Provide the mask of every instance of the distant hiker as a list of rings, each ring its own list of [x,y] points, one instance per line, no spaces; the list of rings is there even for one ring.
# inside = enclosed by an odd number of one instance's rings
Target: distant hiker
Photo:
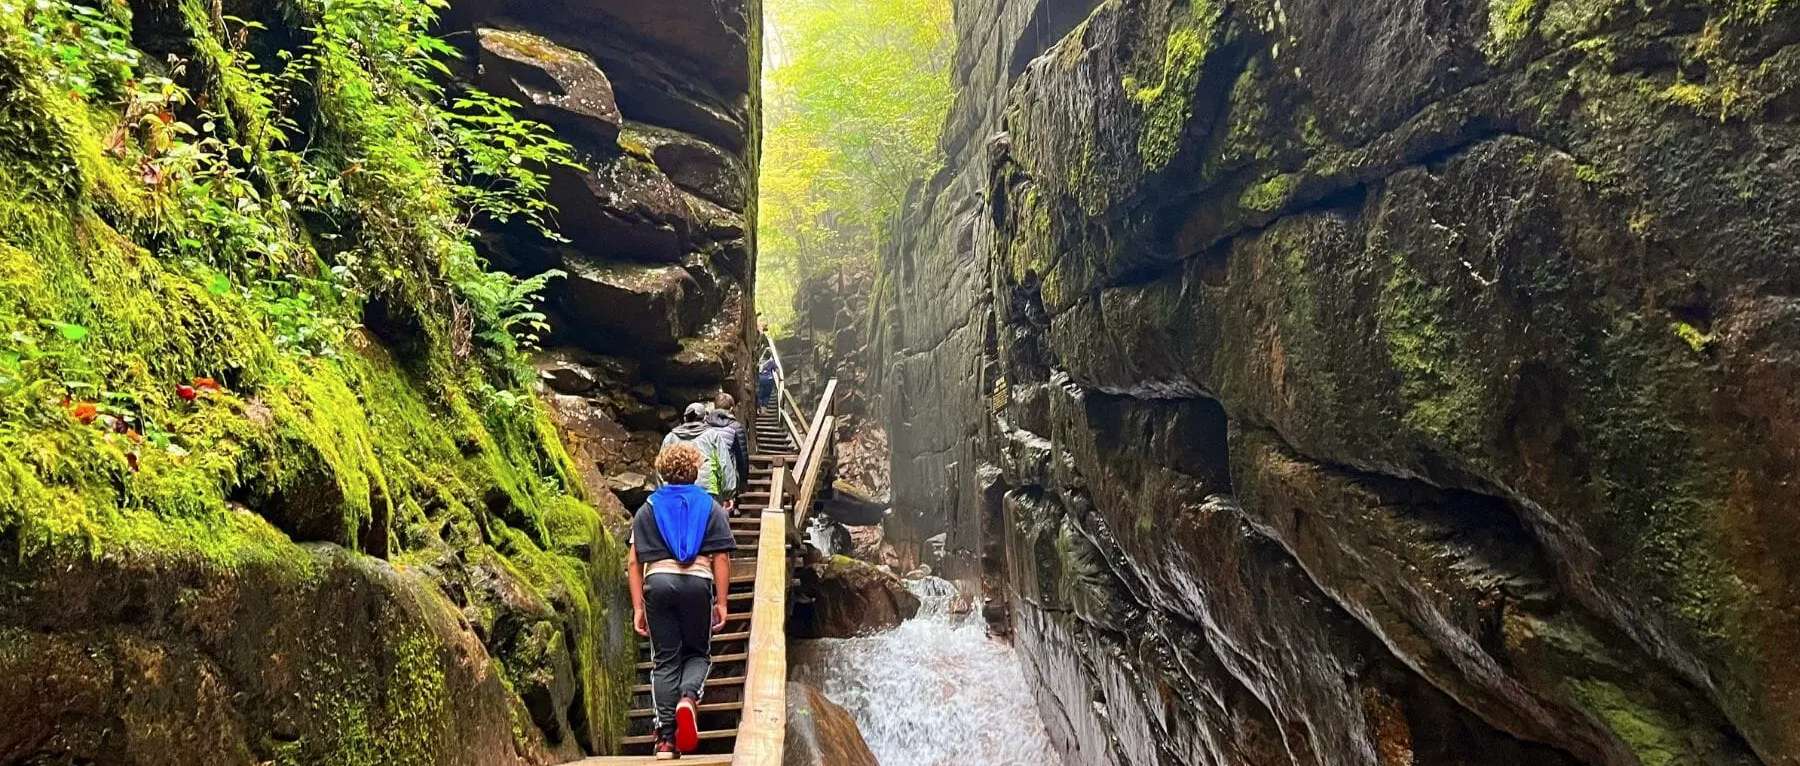
[[[685,409],[682,424],[673,429],[665,438],[662,445],[665,448],[678,442],[691,443],[698,451],[702,459],[696,483],[716,498],[723,498],[726,491],[736,487],[736,477],[726,433],[706,423],[709,410],[707,404],[695,402]]]
[[[737,546],[723,507],[695,483],[704,461],[700,451],[692,444],[678,442],[664,447],[654,463],[664,482],[637,511],[632,522],[628,560],[628,577],[636,633],[650,638],[653,662],[651,688],[656,728],[655,759],[675,759],[699,746],[697,712],[711,666],[711,637],[726,625],[731,553]]]
[[[734,502],[727,504],[734,506],[738,492],[747,481],[749,474],[749,456],[747,431],[734,413],[735,399],[730,394],[721,392],[715,397],[708,421],[710,425],[726,432],[733,462],[734,472],[737,481],[726,496]]]
[[[758,406],[767,407],[773,405],[778,367],[773,355],[766,355],[762,361],[758,375]]]

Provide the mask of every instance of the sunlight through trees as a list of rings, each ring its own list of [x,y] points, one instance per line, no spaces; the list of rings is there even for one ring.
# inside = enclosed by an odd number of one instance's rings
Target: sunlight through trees
[[[948,72],[953,50],[949,0],[881,0],[877,2],[845,2],[841,0],[772,0],[768,4],[770,38],[765,69],[765,133],[759,223],[759,311],[779,325],[791,312],[794,288],[809,276],[839,270],[868,270],[911,182],[937,170],[942,160],[936,141],[953,96]]]

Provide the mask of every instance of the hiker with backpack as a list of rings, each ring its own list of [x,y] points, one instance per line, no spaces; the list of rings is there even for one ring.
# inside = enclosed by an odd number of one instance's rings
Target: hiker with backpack
[[[665,437],[662,446],[666,448],[678,442],[688,443],[695,447],[702,460],[695,483],[715,498],[723,501],[737,489],[738,477],[728,434],[722,429],[717,428],[707,422],[710,409],[707,404],[697,402],[688,405],[683,414],[683,421]]]
[[[723,432],[732,460],[736,482],[729,488],[725,496],[728,511],[735,511],[737,494],[741,483],[749,477],[750,468],[749,464],[748,433],[733,411],[735,400],[730,394],[721,392],[713,400],[713,408],[708,416],[708,424]]]

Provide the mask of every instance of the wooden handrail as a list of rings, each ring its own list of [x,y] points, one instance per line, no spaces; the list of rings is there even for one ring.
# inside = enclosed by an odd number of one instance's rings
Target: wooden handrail
[[[827,445],[830,437],[824,430],[824,420],[834,412],[835,398],[838,381],[834,378],[828,382],[816,412],[805,435],[805,441],[795,465],[804,467],[814,455],[814,451],[822,446]]]
[[[824,449],[820,449],[820,453],[803,464],[798,493],[795,498],[792,515],[793,527],[796,535],[804,535],[818,487],[825,461]],[[827,416],[822,424],[822,436],[827,439],[836,422],[835,416]]]
[[[796,445],[805,438],[804,427],[809,422],[804,412],[792,395],[788,394],[783,398],[786,406],[782,413],[793,430],[792,436],[796,438]],[[783,386],[785,392],[785,381],[778,378],[778,383]]]
[[[836,423],[834,413],[837,379],[828,382],[816,412],[805,431],[799,430],[806,417],[787,392],[778,355],[770,344],[777,363],[778,407],[781,418],[801,453],[791,468],[784,457],[775,457],[772,468],[769,504],[760,518],[755,590],[748,646],[749,664],[746,673],[743,709],[732,759],[733,766],[782,766],[785,755],[787,666],[785,626],[788,577],[786,552],[791,528],[798,534],[804,527],[790,527],[790,519],[804,523],[816,495]]]
[[[772,479],[770,504],[761,516],[754,601],[748,646],[749,661],[744,688],[744,703],[732,763],[737,766],[782,766],[785,755],[787,666],[785,629],[787,580],[786,519],[782,504],[787,485],[787,467],[777,458]]]
[[[802,430],[802,425],[805,421],[804,416],[795,404],[791,395],[786,388],[784,379],[777,373],[777,409],[780,419],[796,449],[802,447],[806,437]],[[800,415],[797,419],[794,414]]]

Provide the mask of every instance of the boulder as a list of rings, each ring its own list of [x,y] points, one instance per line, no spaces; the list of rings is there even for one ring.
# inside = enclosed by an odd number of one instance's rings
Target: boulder
[[[896,548],[891,543],[887,542],[883,528],[879,525],[865,526],[843,525],[848,534],[848,555],[853,558],[892,570],[901,564]]]
[[[554,128],[559,137],[591,153],[615,153],[622,120],[610,81],[589,56],[532,33],[483,27],[475,30],[480,54],[480,84],[492,93],[508,96],[526,106],[524,114]]]
[[[710,202],[731,210],[743,210],[746,203],[747,178],[742,165],[737,158],[715,145],[678,131],[645,128],[634,130],[634,136],[645,144],[657,166],[678,186]]]
[[[588,258],[645,262],[679,262],[686,252],[695,228],[694,214],[687,195],[653,164],[629,154],[610,158],[593,158],[591,167],[584,169],[559,165],[550,169],[546,199],[556,207],[556,223],[558,231]]]
[[[549,290],[548,300],[564,320],[553,329],[555,340],[585,349],[640,356],[679,351],[681,338],[690,335],[699,322],[701,310],[707,302],[698,284],[685,268],[671,264],[659,265],[624,262],[602,262],[571,254],[563,262],[568,275]]]
[[[550,389],[560,394],[577,395],[592,391],[596,386],[598,381],[592,370],[585,366],[565,359],[554,359],[542,361],[534,365],[538,371],[539,379]]]
[[[632,433],[594,400],[580,396],[552,393],[540,397],[546,406],[550,420],[557,428],[563,443],[590,497],[611,497],[614,491],[609,478],[613,473],[641,463],[640,457],[632,447]]]
[[[888,510],[889,504],[875,497],[871,491],[846,479],[839,478],[833,482],[831,495],[825,506],[825,512],[833,519],[846,525],[865,527],[879,531],[879,526]]]
[[[853,716],[814,687],[798,682],[789,682],[786,693],[787,709],[787,725],[783,766],[880,766],[862,735]]]
[[[729,374],[743,350],[741,314],[735,310],[729,309],[720,312],[718,316],[693,337],[681,339],[680,348],[675,354],[651,361],[645,366],[660,381],[666,384],[718,386]]]
[[[656,483],[650,476],[643,473],[629,471],[617,474],[607,479],[607,488],[617,496],[628,512],[635,512],[648,498],[655,489]]]
[[[105,557],[7,556],[0,566],[8,596],[0,601],[0,702],[7,724],[0,728],[0,763],[245,764],[267,761],[272,742],[297,763],[363,762],[537,764],[561,760],[514,701],[502,665],[420,566],[403,569],[329,545],[295,546],[247,513],[243,523],[214,543],[245,557],[226,562],[193,552],[118,549]],[[383,731],[404,731],[404,738],[371,738]]]
[[[509,681],[548,742],[563,746],[565,756],[579,755],[580,750],[567,713],[576,699],[578,682],[556,612],[534,587],[521,579],[514,568],[489,549],[472,556],[466,567],[466,603],[462,604],[463,615],[489,648],[507,658],[503,665]]]
[[[802,569],[802,587],[813,596],[809,613],[803,615],[797,609],[793,636],[801,638],[845,638],[888,630],[915,616],[922,605],[898,577],[870,563],[840,555],[830,557]]]

